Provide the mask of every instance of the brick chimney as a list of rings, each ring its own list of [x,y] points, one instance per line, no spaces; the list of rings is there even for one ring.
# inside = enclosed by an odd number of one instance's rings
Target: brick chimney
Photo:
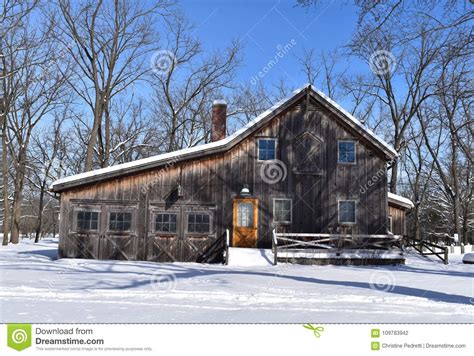
[[[213,142],[224,139],[226,135],[226,129],[227,107],[227,103],[223,100],[214,100],[212,108],[212,121],[211,138],[211,142]]]

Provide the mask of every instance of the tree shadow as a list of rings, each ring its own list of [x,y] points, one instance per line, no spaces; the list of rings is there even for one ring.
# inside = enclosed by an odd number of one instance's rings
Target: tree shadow
[[[472,297],[419,288],[394,285],[389,285],[383,290],[377,290],[371,283],[365,282],[350,281],[328,280],[318,278],[290,275],[278,275],[278,278],[286,279],[303,283],[311,283],[316,287],[319,285],[325,285],[366,289],[370,289],[377,293],[418,297],[427,299],[438,302],[442,302],[458,304],[472,305]],[[275,274],[268,272],[245,270],[229,270],[223,267],[221,270],[188,268],[181,266],[179,273],[176,269],[168,270],[165,265],[160,268],[155,269],[155,273],[149,275],[150,278],[145,280],[138,280],[130,281],[128,284],[104,289],[111,289],[124,290],[138,288],[152,283],[154,275],[172,275],[176,280],[179,285],[179,280],[197,277],[209,277],[221,274],[228,275],[245,275],[258,276],[266,278],[275,278]]]
[[[43,249],[41,250],[34,250],[18,252],[19,255],[34,255],[43,257],[47,257],[48,259],[53,260],[53,261],[58,259],[58,250],[56,249]]]
[[[258,270],[233,268],[226,266],[214,267],[210,265],[202,265],[192,264],[188,265],[169,263],[133,262],[89,261],[84,259],[84,264],[77,265],[61,264],[57,261],[43,268],[29,264],[9,266],[2,266],[2,268],[15,269],[23,269],[37,271],[51,271],[52,267],[60,273],[68,276],[73,279],[83,275],[87,278],[87,274],[114,275],[129,275],[133,278],[117,281],[107,281],[105,276],[99,281],[92,279],[90,284],[78,286],[69,290],[129,290],[147,286],[160,281],[155,276],[172,276],[179,286],[179,281],[198,277],[212,277],[218,275],[243,275],[256,276],[264,278],[275,278],[275,272],[262,271],[262,267]],[[400,295],[423,298],[438,302],[443,302],[456,304],[473,305],[472,297],[420,288],[395,285],[389,285],[383,290],[378,290],[369,282],[329,280],[313,277],[308,277],[296,275],[290,275],[291,270],[285,270],[285,274],[279,274],[278,278],[289,280],[306,284],[312,284],[315,288],[322,286],[348,287],[362,289],[370,289],[377,293],[388,295]],[[36,251],[20,252],[22,254],[34,254],[49,258],[53,260],[56,256],[56,250],[40,250]],[[404,266],[397,270],[419,273],[444,274],[451,275],[450,273],[440,273]],[[459,272],[456,277],[472,277],[472,274]],[[134,278],[134,274],[140,275],[140,278]],[[130,265],[131,269],[123,268]],[[263,268],[273,268],[271,265]]]

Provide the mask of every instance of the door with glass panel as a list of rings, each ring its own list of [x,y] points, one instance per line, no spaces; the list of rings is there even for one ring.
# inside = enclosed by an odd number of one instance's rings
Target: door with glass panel
[[[233,204],[233,241],[232,245],[235,247],[257,247],[258,223],[258,199],[248,198],[243,199],[234,199]]]
[[[137,206],[113,206],[107,205],[103,213],[102,222],[103,229],[100,237],[99,248],[99,258],[107,260],[137,260],[137,234],[136,217]]]

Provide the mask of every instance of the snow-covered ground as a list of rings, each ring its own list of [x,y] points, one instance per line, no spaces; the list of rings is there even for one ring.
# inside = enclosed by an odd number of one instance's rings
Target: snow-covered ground
[[[450,255],[451,262],[448,266],[413,255],[408,257],[406,266],[388,267],[360,266],[310,266],[283,264],[276,266],[270,264],[272,257],[270,251],[232,249],[229,266],[176,263],[172,264],[62,259],[56,260],[57,240],[44,240],[37,245],[25,240],[17,246],[0,247],[0,322],[320,322],[474,322],[474,265],[461,264],[461,256]]]

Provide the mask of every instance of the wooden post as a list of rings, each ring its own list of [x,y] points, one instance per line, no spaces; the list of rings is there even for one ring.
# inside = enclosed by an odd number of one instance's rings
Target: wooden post
[[[446,247],[444,249],[444,264],[447,265],[448,263],[449,249],[450,248]]]
[[[225,265],[228,265],[229,261],[229,255],[230,237],[230,233],[229,229],[226,229],[225,247],[225,262],[224,260]]]
[[[276,235],[275,228],[272,232],[272,248],[274,256],[274,265],[277,265],[277,253],[278,243]]]

